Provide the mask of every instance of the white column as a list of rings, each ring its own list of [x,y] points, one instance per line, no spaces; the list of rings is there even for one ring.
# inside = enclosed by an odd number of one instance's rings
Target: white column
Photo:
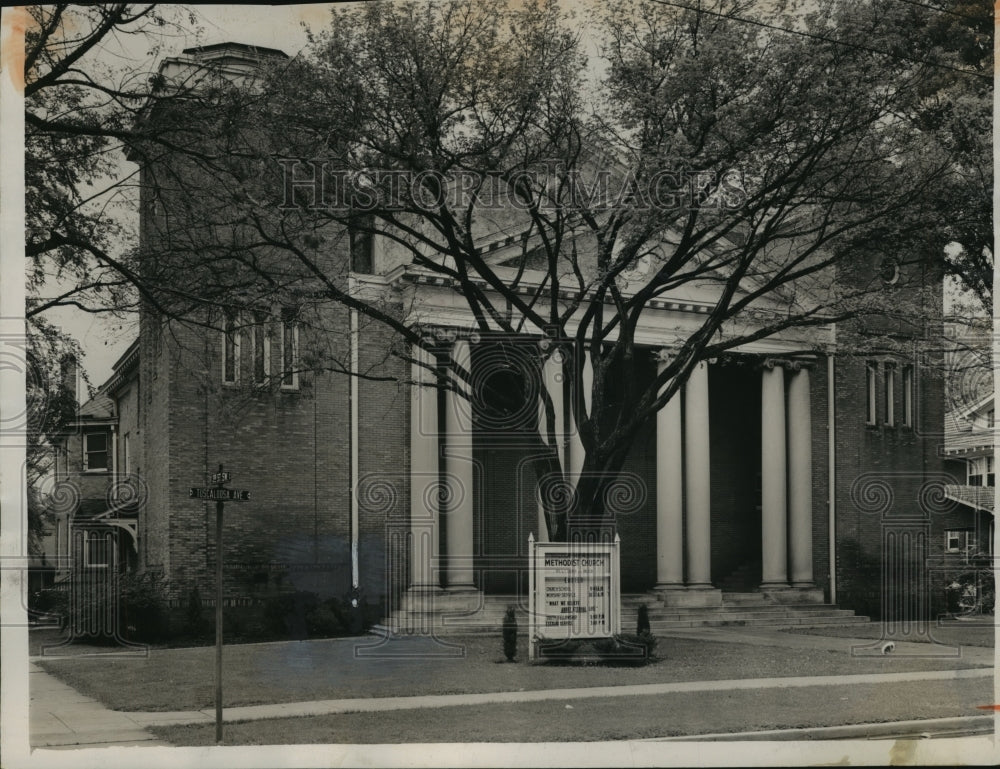
[[[762,587],[787,587],[786,474],[786,441],[784,367],[769,360],[762,371]]]
[[[472,438],[472,406],[467,382],[458,374],[458,367],[471,373],[471,355],[468,341],[460,339],[452,344],[451,380],[462,393],[446,390],[445,437],[445,480],[448,487],[446,512],[446,522],[448,557],[447,562],[447,585],[449,589],[474,588],[473,569],[473,520],[474,512]]]
[[[582,398],[585,412],[589,415],[589,407],[593,378],[593,370],[589,354],[582,349],[580,354],[583,358],[581,366],[582,393],[571,392],[572,401],[567,418],[567,431],[569,440],[568,451],[568,474],[570,482],[575,489],[585,461],[585,450],[577,428],[573,406],[578,398]]]
[[[657,588],[683,588],[683,474],[681,394],[679,390],[657,414],[656,437],[656,504]],[[669,363],[661,357],[658,364],[659,374]]]
[[[438,574],[432,570],[432,559],[438,554],[438,527],[439,523],[438,494],[439,485],[438,394],[433,373],[420,364],[433,365],[435,357],[422,348],[413,347],[411,401],[410,464],[411,589],[439,589]]]
[[[808,368],[802,367],[792,374],[788,389],[788,465],[789,481],[788,488],[790,563],[792,587],[814,587],[812,551],[812,448],[810,375]]]
[[[556,349],[552,349],[542,365],[542,384],[552,403],[554,414],[554,436],[551,440],[546,433],[546,414],[544,397],[539,397],[539,409],[540,431],[546,444],[550,446],[555,445],[562,467],[565,459],[563,448],[564,435],[563,424],[563,394],[562,353]],[[538,498],[538,527],[537,542],[548,542],[549,540],[544,508],[542,503],[540,490],[536,488],[536,494]]]
[[[710,458],[708,364],[700,361],[692,371],[685,385],[685,425],[684,432],[686,499],[686,539],[688,587],[701,588],[711,587],[710,492]]]

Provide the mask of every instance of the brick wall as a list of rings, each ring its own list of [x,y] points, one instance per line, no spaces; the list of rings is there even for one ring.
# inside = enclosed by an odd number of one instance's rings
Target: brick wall
[[[903,426],[899,417],[895,427],[885,425],[885,366],[878,367],[876,398],[877,425],[866,425],[866,356],[841,356],[836,360],[837,456],[837,562],[838,600],[843,606],[875,614],[882,592],[880,583],[883,535],[910,522],[922,522],[930,532],[928,544],[936,548],[952,506],[940,500],[939,484],[952,482],[938,453],[942,437],[944,401],[942,379],[918,360],[912,361],[915,368],[915,426]],[[902,414],[901,387],[896,383],[896,415]]]
[[[404,381],[409,378],[409,364],[386,354],[395,338],[387,328],[377,324],[365,325],[362,320],[359,350],[359,368],[375,379],[358,381],[359,409],[358,461],[359,549],[359,575],[361,598],[369,604],[387,605],[390,600],[396,601],[408,584],[409,480],[409,440],[410,392]],[[380,377],[390,377],[390,381],[376,381]]]

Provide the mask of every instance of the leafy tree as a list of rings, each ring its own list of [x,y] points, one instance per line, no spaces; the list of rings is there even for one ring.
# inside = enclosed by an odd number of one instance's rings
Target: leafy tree
[[[77,397],[76,388],[77,362],[81,356],[79,344],[56,327],[40,318],[36,318],[28,327],[26,350],[27,371],[26,382],[27,386],[26,475],[28,527],[27,542],[30,554],[40,554],[41,540],[47,525],[47,486],[52,477],[55,447],[77,413]]]
[[[69,306],[90,312],[117,313],[134,310],[141,288],[136,270],[134,212],[138,186],[134,168],[124,163],[124,154],[141,133],[143,146],[170,147],[169,139],[139,125],[137,117],[156,84],[141,65],[122,67],[139,45],[155,56],[161,43],[179,30],[180,8],[163,9],[156,6],[118,3],[83,5],[60,4],[25,7],[29,19],[24,38],[25,173],[26,341],[28,403],[27,479],[29,548],[36,553],[45,524],[46,482],[51,476],[53,445],[77,411],[76,393],[63,374],[84,357],[79,344],[49,318],[48,310]]]
[[[515,340],[540,340],[567,385],[582,458],[568,466],[551,391],[542,390],[544,413],[535,426],[538,450],[547,454],[539,476],[575,493],[546,495],[551,538],[614,519],[604,499],[641,427],[677,392],[696,365],[775,334],[852,319],[891,318],[879,333],[925,335],[920,318],[940,311],[934,276],[942,267],[941,250],[926,236],[958,225],[954,209],[942,207],[943,190],[960,184],[967,167],[956,130],[940,132],[928,112],[929,100],[977,71],[929,32],[939,15],[932,7],[875,0],[768,13],[734,0],[688,4],[645,0],[594,7],[585,19],[567,17],[551,0],[514,3],[453,1],[433,4],[379,2],[334,10],[329,28],[313,37],[310,53],[294,60],[264,56],[259,77],[156,81],[156,93],[130,136],[130,150],[142,162],[148,223],[137,268],[117,270],[155,313],[222,329],[226,315],[289,299],[307,305],[302,314],[321,333],[334,308],[348,308],[395,339],[388,352],[424,366],[413,350],[433,347],[419,321],[420,308],[404,306],[349,268],[355,244],[375,235],[381,248],[377,271],[401,269],[436,279],[469,314],[482,339],[513,349]],[[656,376],[643,376],[637,334],[656,303],[697,291],[707,299]],[[333,342],[303,364],[378,379],[380,372],[354,370]],[[525,383],[489,394],[498,409],[520,413],[535,392]],[[434,367],[439,386],[464,391],[470,372],[458,365],[453,376]],[[596,30],[601,55],[588,58],[580,29]],[[969,84],[968,114],[981,114],[982,86]],[[290,184],[314,173],[323,185]],[[802,354],[817,351],[803,334]]]

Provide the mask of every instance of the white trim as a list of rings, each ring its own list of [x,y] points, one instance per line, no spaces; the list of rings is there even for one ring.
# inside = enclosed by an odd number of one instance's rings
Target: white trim
[[[895,379],[895,365],[887,362],[884,366],[884,371],[885,415],[885,423],[887,427],[896,427],[895,412],[895,388],[896,384]]]
[[[221,339],[222,354],[221,359],[221,377],[223,385],[236,385],[240,382],[241,342],[241,332],[238,315],[228,316],[224,318]],[[233,379],[227,379],[226,364],[230,335],[232,339],[233,355]],[[232,331],[227,330],[232,323]]]
[[[357,591],[360,586],[359,563],[359,506],[357,497],[359,480],[359,383],[357,375],[359,368],[359,321],[357,309],[351,308],[350,313],[350,355],[351,361],[350,384],[350,482],[351,486],[350,505],[352,586]]]
[[[829,513],[828,528],[829,558],[828,563],[830,591],[829,602],[834,605],[837,601],[837,583],[836,560],[837,556],[836,519],[836,431],[835,396],[836,390],[834,378],[835,374],[835,367],[834,358],[831,354],[827,359],[828,437],[828,509]]]
[[[108,431],[91,431],[82,433],[82,446],[83,472],[88,473],[106,473],[110,472],[112,467],[111,458],[111,448]],[[104,453],[106,458],[104,467],[94,468],[89,467],[89,454],[102,452],[88,450],[88,438],[101,434],[105,439],[105,446]]]
[[[911,364],[903,365],[902,372],[903,410],[902,419],[903,426],[912,428],[914,426],[915,384],[915,367]]]
[[[875,427],[878,423],[877,392],[877,372],[878,368],[877,363],[870,361],[866,361],[865,365],[866,385],[866,425]]]
[[[281,348],[281,390],[299,390],[299,374],[297,370],[299,357],[299,324],[296,320],[288,324],[283,316],[283,311],[280,320]],[[286,335],[286,325],[291,325],[292,333],[292,343],[291,360],[286,368],[286,362],[287,358],[285,345]],[[291,382],[286,382],[286,378],[291,376]]]
[[[268,383],[270,378],[270,336],[269,321],[266,313],[260,312],[255,312],[250,327],[250,350],[251,364],[250,379],[255,384],[264,385]],[[261,352],[263,367],[262,377],[257,379],[257,342],[259,336],[262,336],[262,348]]]
[[[963,411],[958,412],[961,418],[966,419],[980,411],[985,406],[994,400],[994,394],[991,393],[980,400]]]

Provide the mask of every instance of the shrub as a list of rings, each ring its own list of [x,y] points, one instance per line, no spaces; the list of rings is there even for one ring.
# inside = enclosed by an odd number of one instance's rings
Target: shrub
[[[66,589],[46,588],[33,593],[29,598],[29,611],[45,616],[53,616],[58,618],[61,625],[65,623],[69,600],[69,593]]]
[[[337,599],[329,599],[308,613],[306,619],[307,629],[310,637],[333,637],[341,635],[346,631],[348,621]]]
[[[265,632],[274,636],[289,638],[293,640],[305,640],[309,634],[307,617],[319,607],[319,599],[315,593],[306,590],[275,595],[266,599],[263,614]]]
[[[638,633],[635,635],[620,635],[617,638],[621,644],[627,647],[638,647],[642,649],[644,659],[649,660],[653,658],[658,639],[651,633],[647,631]]]
[[[648,634],[651,632],[647,606],[643,603],[638,609],[636,634],[641,636],[644,632]]]
[[[513,662],[517,653],[517,632],[518,628],[514,606],[508,606],[503,618],[502,628],[503,651],[507,660]]]
[[[538,657],[555,662],[570,662],[582,645],[581,641],[567,639],[569,640],[545,641],[539,642],[537,647]]]
[[[640,665],[645,664],[652,659],[657,640],[650,632],[643,632],[632,635],[628,634],[615,635],[612,639],[606,639],[594,642],[593,647],[604,661],[626,664]]]
[[[184,624],[184,630],[186,635],[195,638],[199,638],[209,635],[210,624],[206,619],[203,613],[203,606],[198,587],[194,586],[189,593],[187,603]]]
[[[166,587],[163,579],[159,574],[149,572],[139,575],[126,575],[120,578],[119,588],[122,634],[130,640],[150,642],[160,642],[168,640],[170,635],[167,607]]]

